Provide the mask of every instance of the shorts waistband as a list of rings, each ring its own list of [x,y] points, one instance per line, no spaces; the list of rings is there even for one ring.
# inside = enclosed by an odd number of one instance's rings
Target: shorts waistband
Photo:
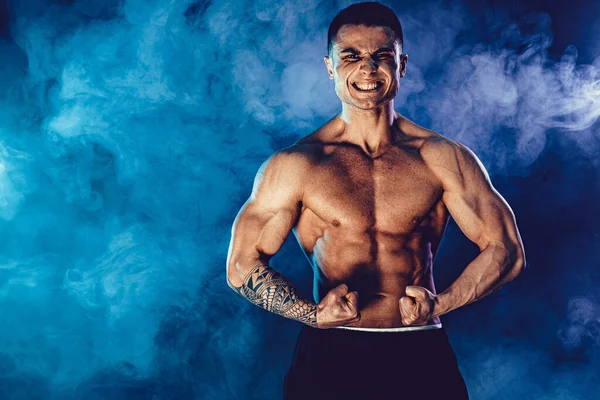
[[[419,331],[437,329],[441,329],[443,324],[436,324],[421,326],[411,326],[391,328],[372,328],[354,327],[340,326],[334,328],[336,329],[342,329],[358,331],[373,332],[398,332],[415,331]]]

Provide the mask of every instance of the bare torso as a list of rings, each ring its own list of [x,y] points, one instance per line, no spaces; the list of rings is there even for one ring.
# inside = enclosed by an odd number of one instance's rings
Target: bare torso
[[[369,327],[395,327],[402,326],[398,303],[408,285],[422,286],[435,293],[432,264],[448,219],[448,212],[441,199],[443,191],[441,183],[428,167],[421,150],[428,141],[444,140],[438,134],[421,128],[400,117],[394,125],[395,135],[393,144],[381,155],[373,157],[365,153],[360,147],[342,140],[339,131],[340,124],[334,119],[316,132],[306,137],[293,146],[294,150],[308,155],[311,161],[310,173],[304,179],[301,211],[293,231],[314,270],[314,296],[317,303],[329,290],[342,283],[346,283],[352,291],[358,291],[361,320],[350,326]],[[428,323],[440,323],[436,317]]]

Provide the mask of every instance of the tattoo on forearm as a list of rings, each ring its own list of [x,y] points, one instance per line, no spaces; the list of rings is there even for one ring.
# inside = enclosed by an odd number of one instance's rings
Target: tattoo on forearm
[[[234,290],[254,304],[276,314],[304,323],[313,327],[317,327],[316,315],[317,305],[301,296],[291,282],[266,264],[259,264],[250,271],[245,278],[242,286],[238,288],[232,287]]]

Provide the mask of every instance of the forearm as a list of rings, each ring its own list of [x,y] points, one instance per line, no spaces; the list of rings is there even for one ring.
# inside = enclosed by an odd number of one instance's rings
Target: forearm
[[[303,297],[290,281],[266,264],[261,263],[257,265],[245,275],[242,285],[238,287],[234,286],[228,281],[231,288],[252,303],[266,310],[290,319],[298,321],[313,327],[317,327],[317,321],[316,316],[317,308],[317,304]]]
[[[497,290],[512,280],[520,273],[524,266],[524,259],[522,251],[519,246],[508,248],[502,244],[490,244],[468,265],[460,276],[451,284],[449,288],[437,296],[437,300],[434,312],[434,317],[440,316],[458,308],[481,299]]]

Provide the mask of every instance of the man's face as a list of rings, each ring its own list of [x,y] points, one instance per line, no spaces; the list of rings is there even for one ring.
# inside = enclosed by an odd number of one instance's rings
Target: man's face
[[[395,39],[395,34],[390,29],[382,27],[368,27],[364,25],[343,25],[338,32],[330,57],[326,55],[325,60],[330,78],[334,80],[336,93],[342,102],[352,105],[360,109],[371,109],[381,105],[393,99],[398,91],[400,78],[404,76],[407,60],[407,55],[401,54],[399,46]]]

